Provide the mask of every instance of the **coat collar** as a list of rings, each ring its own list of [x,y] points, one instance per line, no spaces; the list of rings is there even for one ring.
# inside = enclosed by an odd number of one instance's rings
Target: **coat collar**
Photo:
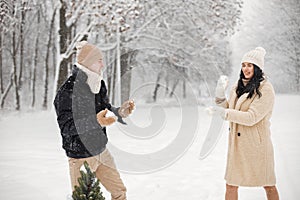
[[[236,110],[240,110],[241,106],[247,99],[247,97],[249,93],[244,93],[243,95],[238,98],[236,103],[235,108]],[[237,98],[237,96],[236,92],[235,95],[236,97],[234,98]],[[255,95],[254,93],[254,95],[253,98]]]
[[[233,109],[240,110],[240,109],[242,105],[247,99],[247,97],[249,93],[245,93],[241,96],[238,99],[236,92],[237,84],[234,88],[234,92],[232,94],[232,103],[231,101],[232,107]],[[262,88],[266,81],[266,79],[262,81],[260,85],[260,89]],[[257,95],[255,92],[252,98],[253,98]],[[236,101],[236,105],[235,103]]]

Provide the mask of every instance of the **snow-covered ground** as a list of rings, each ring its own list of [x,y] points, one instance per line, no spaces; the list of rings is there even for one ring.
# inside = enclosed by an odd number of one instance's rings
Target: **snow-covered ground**
[[[71,194],[67,159],[61,147],[61,140],[57,126],[55,113],[51,110],[41,112],[11,113],[6,116],[1,112],[0,121],[1,132],[0,137],[0,168],[1,172],[0,199],[19,200],[34,200],[38,199],[49,200],[66,200],[68,194]],[[223,125],[223,134],[211,155],[204,160],[199,160],[198,156],[209,125],[210,117],[203,112],[203,108],[199,107],[199,125],[195,140],[186,153],[175,163],[168,167],[153,173],[139,174],[120,173],[127,187],[129,200],[170,200],[179,199],[202,200],[223,200],[225,183],[223,179],[226,161],[227,141],[227,125]],[[299,133],[300,127],[300,96],[292,95],[277,95],[274,113],[271,122],[272,135],[274,144],[276,168],[279,192],[282,200],[299,200],[300,192],[298,188],[300,184],[300,137]],[[153,151],[150,145],[144,144],[139,146],[138,141],[130,146],[116,125],[112,125],[108,132],[111,143],[132,152]],[[166,114],[166,123],[162,133],[170,134],[175,133],[174,128],[179,116],[173,113],[179,112],[180,108],[172,107],[163,108]],[[265,199],[264,189],[260,188],[240,188],[239,194],[241,200],[256,200]],[[132,121],[140,119],[139,123],[149,118],[149,107],[137,106],[137,110],[132,117]],[[168,142],[167,138],[161,136],[160,142]],[[109,194],[102,188],[107,199],[110,199]],[[174,127],[167,125],[173,123]]]

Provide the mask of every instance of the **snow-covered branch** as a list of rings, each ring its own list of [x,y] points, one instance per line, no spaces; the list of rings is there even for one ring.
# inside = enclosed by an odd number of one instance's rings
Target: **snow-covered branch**
[[[89,34],[89,33],[91,29],[95,24],[92,22],[82,31],[78,32],[74,38],[72,40],[66,51],[61,57],[66,59],[70,57],[74,52],[74,50],[73,50],[76,43],[76,42],[81,41],[84,36],[88,34]]]
[[[197,54],[189,52],[184,49],[180,46],[173,44],[170,43],[165,41],[161,40],[162,39],[155,36],[146,34],[140,34],[140,36],[138,37],[143,38],[143,37],[146,38],[153,40],[159,41],[160,43],[165,45],[171,48],[175,48],[176,50],[180,50],[186,54],[186,55],[190,56],[194,56]]]
[[[137,38],[137,37],[140,33],[142,31],[155,20],[159,17],[163,15],[163,14],[169,10],[171,9],[169,8],[166,9],[160,13],[158,13],[158,14],[154,16],[149,20],[145,23],[139,28],[138,29],[135,33],[128,38],[124,40],[127,42],[131,41],[133,39]]]
[[[73,12],[71,17],[66,22],[67,27],[69,27],[75,24],[78,19],[82,13],[82,9],[83,11],[85,4],[86,6],[86,0],[82,0],[78,2],[80,4],[75,8],[77,9]]]

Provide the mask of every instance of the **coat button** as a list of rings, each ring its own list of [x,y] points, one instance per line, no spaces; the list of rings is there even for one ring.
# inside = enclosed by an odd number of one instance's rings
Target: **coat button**
[[[242,134],[238,133],[236,134],[239,136]]]

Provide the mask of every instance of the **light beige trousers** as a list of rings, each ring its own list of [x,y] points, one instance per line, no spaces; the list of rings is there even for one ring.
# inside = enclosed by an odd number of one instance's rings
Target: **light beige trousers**
[[[106,149],[100,154],[92,157],[79,159],[73,158],[69,158],[70,177],[71,177],[72,190],[74,190],[76,184],[78,186],[78,179],[81,175],[80,173],[80,169],[84,162],[87,161],[92,171],[96,173],[96,176],[101,183],[111,194],[111,200],[126,200],[126,188],[121,180],[120,175],[116,168],[114,160],[109,151]]]

